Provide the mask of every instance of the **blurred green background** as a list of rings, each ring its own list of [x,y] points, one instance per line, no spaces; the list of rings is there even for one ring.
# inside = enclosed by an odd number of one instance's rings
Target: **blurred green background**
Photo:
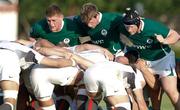
[[[20,37],[24,37],[28,36],[30,29],[31,25],[38,20],[44,17],[45,10],[50,4],[54,3],[58,4],[64,13],[65,16],[70,16],[79,14],[80,9],[83,4],[89,2],[91,2],[97,5],[97,6],[101,12],[118,12],[123,13],[126,7],[131,7],[137,9],[140,14],[140,15],[157,20],[167,25],[171,28],[175,29],[179,34],[180,32],[180,25],[179,27],[180,21],[180,8],[179,3],[180,5],[180,0],[34,0],[19,0],[19,35]],[[173,48],[176,52],[176,56],[180,58],[180,43],[178,43],[174,46],[172,46]]]

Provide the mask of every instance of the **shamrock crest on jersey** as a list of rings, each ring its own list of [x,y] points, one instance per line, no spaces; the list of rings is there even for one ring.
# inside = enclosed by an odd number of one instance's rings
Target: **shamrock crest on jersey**
[[[145,41],[149,44],[152,44],[153,40],[154,39],[147,39],[147,41]]]
[[[102,29],[101,32],[101,36],[102,34],[105,38],[107,34],[107,30],[106,29]]]
[[[70,39],[68,38],[66,38],[62,41],[66,44],[69,44],[70,43]]]

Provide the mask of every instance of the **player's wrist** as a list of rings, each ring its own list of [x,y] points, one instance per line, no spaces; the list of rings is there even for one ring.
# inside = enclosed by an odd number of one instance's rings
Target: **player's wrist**
[[[71,59],[73,56],[73,54],[68,52],[69,53],[65,52],[64,55],[65,58],[67,59]]]
[[[34,41],[32,44],[32,47],[35,47],[36,46],[36,42],[38,41]]]
[[[162,43],[164,44],[168,44],[167,40],[165,38]]]
[[[149,70],[146,68],[148,67],[141,67],[139,70],[142,72]]]
[[[166,39],[162,39],[158,41],[162,44],[168,44],[168,43]]]
[[[74,58],[72,57],[75,55],[71,54],[70,54],[69,58],[72,62],[72,65],[73,67],[77,65],[77,64]]]
[[[72,61],[72,65],[74,68],[77,64],[76,61],[72,58],[69,59]]]

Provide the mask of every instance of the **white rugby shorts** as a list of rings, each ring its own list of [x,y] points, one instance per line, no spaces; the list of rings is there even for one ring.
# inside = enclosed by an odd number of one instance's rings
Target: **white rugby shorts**
[[[16,53],[10,50],[4,49],[0,49],[0,78],[1,82],[3,80],[7,80],[17,82],[15,83],[19,84],[19,75],[21,70],[20,68],[19,59]]]
[[[147,66],[152,70],[154,74],[158,74],[160,77],[161,79],[161,77],[172,76],[176,76],[175,65],[175,55],[174,51],[169,52],[171,53],[166,53],[168,54],[164,57],[158,60],[154,61],[147,61]]]
[[[55,68],[51,68],[40,65],[35,65],[31,72],[30,79],[32,87],[32,88],[34,91],[35,96],[38,98],[51,97],[54,89],[54,84],[62,86],[70,85],[73,79],[75,78],[78,73],[78,68],[74,67]]]

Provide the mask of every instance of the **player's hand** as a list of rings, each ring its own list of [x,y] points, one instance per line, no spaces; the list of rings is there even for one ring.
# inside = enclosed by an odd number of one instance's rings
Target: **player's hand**
[[[64,52],[64,57],[67,59],[71,59],[73,55],[73,53],[69,52]]]
[[[114,60],[114,56],[111,52],[106,49],[105,48],[104,53],[105,56],[108,60],[113,61]]]
[[[156,38],[160,43],[165,44],[165,40],[162,35],[155,34]]]
[[[69,49],[65,47],[60,47],[57,46],[53,47],[53,48],[59,51],[66,52],[70,52],[71,53],[73,52]]]
[[[69,45],[63,42],[59,42],[56,46],[63,47],[71,47]]]
[[[146,61],[142,59],[138,59],[135,65],[137,69],[141,70],[142,69],[147,67]]]
[[[37,47],[39,46],[32,48],[38,52],[40,51],[41,47]]]

